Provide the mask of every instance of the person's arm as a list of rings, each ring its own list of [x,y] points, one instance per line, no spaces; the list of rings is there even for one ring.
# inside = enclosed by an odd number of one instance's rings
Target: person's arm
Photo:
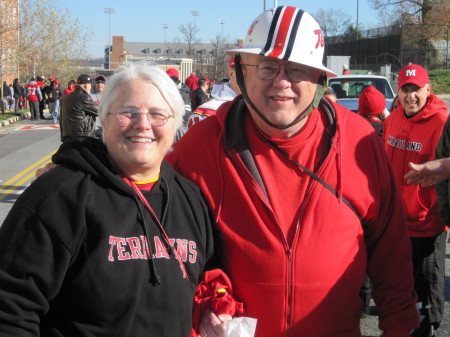
[[[0,228],[0,336],[38,336],[40,332],[40,326],[41,318],[48,312],[51,299],[55,297],[61,286],[71,257],[66,247],[49,227],[41,221],[41,217],[26,205],[20,205],[18,200]],[[26,200],[25,191],[21,200]]]
[[[89,96],[85,101],[83,105],[83,111],[88,115],[95,116],[93,117],[98,117],[98,107],[93,101],[90,95]]]
[[[373,297],[379,311],[379,326],[383,333],[383,337],[407,337],[419,324],[418,313],[416,309],[417,297],[414,290],[413,272],[411,246],[406,224],[406,219],[403,202],[388,158],[376,134],[373,134],[372,146],[374,154],[375,163],[370,164],[375,168],[371,173],[367,167],[368,176],[376,180],[370,181],[371,195],[374,199],[374,204],[368,211],[363,222],[364,234],[367,250],[367,272],[374,287]]]
[[[404,176],[408,184],[420,185],[423,187],[427,187],[431,186],[436,183],[448,179],[450,176],[450,158],[445,158],[427,162],[422,164],[409,163],[410,171]]]
[[[38,100],[41,101],[43,100],[43,96],[39,87],[36,88],[36,93],[38,97]]]

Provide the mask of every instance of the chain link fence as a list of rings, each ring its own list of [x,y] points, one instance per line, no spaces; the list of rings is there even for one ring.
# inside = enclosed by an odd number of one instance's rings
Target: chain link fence
[[[393,72],[398,72],[402,67],[410,62],[420,64],[430,70],[437,69],[450,69],[450,46],[449,42],[450,30],[450,25],[436,24],[430,25],[406,24],[399,26],[391,26],[361,31],[341,36],[326,37],[326,42],[325,57],[333,55],[351,56],[350,63],[351,69],[364,70],[370,70],[375,73],[379,72],[381,67],[389,63]]]

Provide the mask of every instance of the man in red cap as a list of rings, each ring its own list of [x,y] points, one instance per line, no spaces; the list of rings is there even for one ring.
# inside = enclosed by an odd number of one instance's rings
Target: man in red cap
[[[227,70],[229,78],[229,81],[221,84],[217,84],[213,86],[211,93],[212,99],[203,104],[199,106],[193,111],[189,118],[188,124],[188,128],[190,128],[195,124],[205,119],[210,116],[215,115],[217,110],[219,106],[226,102],[231,101],[237,96],[240,92],[239,86],[237,85],[235,73],[234,57],[231,57],[229,61],[229,65]]]
[[[406,208],[408,230],[412,246],[412,253],[415,289],[418,295],[418,302],[421,302],[421,313],[424,317],[419,328],[411,336],[434,336],[434,332],[440,324],[444,307],[444,282],[446,231],[448,228],[441,218],[437,201],[436,192],[432,186],[426,188],[416,185],[408,185],[404,177],[409,170],[408,162],[421,163],[426,162],[434,159],[437,144],[448,116],[446,104],[431,92],[432,87],[429,83],[427,71],[419,65],[409,64],[400,70],[397,89],[400,104],[385,121],[384,126],[383,137],[385,148],[392,163],[397,184],[400,188]]]
[[[169,68],[166,72],[167,74],[174,82],[176,84],[181,96],[182,96],[185,107],[186,109],[186,106],[189,106],[189,112],[190,110],[190,97],[189,97],[191,89],[184,83],[181,82],[179,78],[179,72],[177,69],[173,68]],[[186,116],[186,120],[187,118],[189,116]]]

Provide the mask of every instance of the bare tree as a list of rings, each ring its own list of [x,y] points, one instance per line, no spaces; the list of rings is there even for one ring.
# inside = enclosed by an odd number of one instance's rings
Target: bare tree
[[[393,12],[397,13],[398,18],[402,17],[404,21],[409,23],[426,24],[438,23],[449,24],[450,22],[450,7],[447,0],[369,0],[369,1],[374,9],[381,12]],[[438,17],[441,21],[435,21]]]
[[[3,81],[8,80],[12,83],[12,78],[17,77],[18,73],[17,59],[18,35],[19,18],[17,5],[12,2],[2,1],[2,5],[0,9],[0,77],[1,93],[0,102],[1,106],[0,109],[3,114],[4,110],[4,107],[1,101],[3,94]]]
[[[80,24],[79,20],[71,18],[70,11],[57,0],[22,0],[20,6],[20,41],[18,53],[21,74],[27,79],[39,75],[51,75],[57,77],[61,80],[66,82],[71,78],[75,77],[80,60],[88,56],[86,46],[93,33]]]
[[[188,24],[180,24],[178,28],[178,29],[182,35],[182,39],[188,46],[188,52],[187,50],[188,55],[191,55],[195,53],[194,49],[196,44],[200,43],[200,39],[196,37],[199,30],[195,25],[191,23],[186,23]]]
[[[313,15],[319,24],[323,31],[325,36],[329,38],[333,42],[334,42],[333,38],[343,34],[348,28],[351,24],[351,19],[350,15],[339,9],[328,8],[330,9],[320,9]]]
[[[213,49],[212,51],[215,59],[215,63],[211,66],[209,72],[213,78],[219,80],[227,77],[227,69],[229,61],[230,56],[224,53],[226,50],[232,48],[229,44],[225,42],[226,40],[220,34],[216,34],[214,38],[210,40],[211,46],[212,44]]]
[[[402,30],[402,56],[405,62],[413,61],[430,67],[435,62],[434,57],[432,41],[446,40],[446,29],[444,25],[450,24],[450,11],[449,0],[369,0],[374,9],[379,11],[380,16],[386,16],[387,13],[391,13],[392,24],[401,27],[405,27]]]

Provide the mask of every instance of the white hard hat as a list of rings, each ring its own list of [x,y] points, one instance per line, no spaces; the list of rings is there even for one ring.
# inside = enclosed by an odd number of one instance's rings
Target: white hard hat
[[[247,33],[243,48],[227,50],[227,53],[253,54],[276,58],[305,65],[325,71],[328,77],[334,77],[337,75],[322,64],[324,49],[324,37],[321,28],[313,17],[308,13],[298,8],[290,6],[280,6],[280,7],[269,9],[258,16],[251,25]]]

